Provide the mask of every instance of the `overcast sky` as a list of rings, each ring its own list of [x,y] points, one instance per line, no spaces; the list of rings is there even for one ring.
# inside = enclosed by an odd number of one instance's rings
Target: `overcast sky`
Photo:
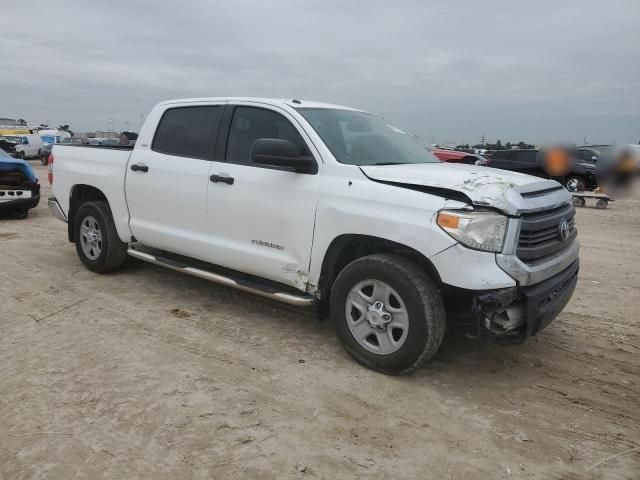
[[[230,0],[224,2],[139,0],[79,1],[48,1],[10,2],[2,6],[2,36],[0,42],[0,117],[24,118],[30,123],[70,124],[75,131],[106,129],[110,117],[116,129],[139,129],[141,115],[162,99],[200,96],[269,96],[318,100],[355,106],[383,116],[427,141],[477,143],[485,133],[487,140],[524,140],[536,143],[556,141],[636,143],[640,141],[640,0],[462,1]]]

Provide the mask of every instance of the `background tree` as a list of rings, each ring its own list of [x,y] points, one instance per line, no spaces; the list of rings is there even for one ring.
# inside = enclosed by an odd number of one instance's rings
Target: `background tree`
[[[526,142],[520,141],[518,144],[518,148],[521,149],[531,149],[535,148],[535,145],[524,143]]]
[[[27,126],[27,121],[21,118],[16,121],[16,122],[18,126]]]
[[[71,134],[72,137],[73,135],[73,131],[71,130],[69,125],[68,124],[66,125],[59,125],[58,130],[67,132]]]

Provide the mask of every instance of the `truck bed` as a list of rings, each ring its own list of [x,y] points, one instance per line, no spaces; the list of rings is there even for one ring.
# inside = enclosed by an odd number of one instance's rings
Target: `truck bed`
[[[65,215],[69,214],[70,199],[73,194],[73,187],[85,185],[96,189],[103,193],[109,199],[115,222],[119,232],[128,231],[128,224],[129,220],[124,188],[127,166],[133,147],[129,146],[92,146],[55,144],[52,151],[54,158],[52,191],[58,200]],[[64,191],[66,194],[57,194]]]

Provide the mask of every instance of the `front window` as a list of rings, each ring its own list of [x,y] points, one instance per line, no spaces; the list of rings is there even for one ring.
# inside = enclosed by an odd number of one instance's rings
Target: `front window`
[[[273,111],[255,107],[240,106],[235,109],[229,133],[226,155],[226,161],[231,163],[246,164],[254,166],[259,166],[251,162],[251,149],[256,140],[262,138],[269,138],[289,140],[298,147],[301,155],[310,155],[305,142],[292,124],[282,115]]]
[[[383,165],[429,163],[439,163],[438,159],[417,141],[397,127],[380,118],[364,112],[337,109],[315,108],[299,108],[297,109],[311,125],[331,151],[335,158],[341,163],[353,165]]]

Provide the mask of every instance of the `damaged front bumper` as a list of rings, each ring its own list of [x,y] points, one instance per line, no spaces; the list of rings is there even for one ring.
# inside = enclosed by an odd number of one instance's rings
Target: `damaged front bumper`
[[[474,297],[473,302],[473,313],[480,331],[485,328],[499,343],[508,344],[521,343],[547,326],[563,309],[570,299],[576,287],[579,267],[579,261],[575,260],[569,267],[550,278],[534,285],[514,287],[497,290]]]

